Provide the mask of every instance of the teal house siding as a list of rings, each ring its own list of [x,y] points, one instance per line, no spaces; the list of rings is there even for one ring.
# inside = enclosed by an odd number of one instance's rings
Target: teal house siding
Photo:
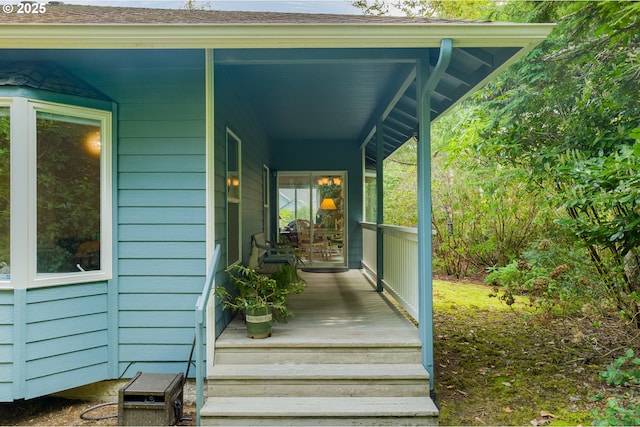
[[[13,291],[0,290],[0,402],[13,400],[13,368],[14,334],[14,311],[13,306],[14,296]]]
[[[263,164],[269,166],[270,153],[269,142],[249,99],[242,95],[238,82],[230,72],[223,67],[215,67],[215,144],[216,162],[215,166],[216,182],[215,188],[216,220],[216,236],[224,238],[218,241],[222,249],[221,267],[227,267],[226,239],[227,235],[226,224],[226,134],[228,128],[241,140],[242,178],[242,241],[242,260],[245,265],[249,261],[251,236],[264,231],[262,181]],[[216,310],[216,332],[220,333],[229,320],[229,315],[219,304]],[[223,273],[218,276],[219,281],[227,281]]]
[[[19,60],[55,61],[104,94],[117,105],[113,143],[114,219],[113,279],[107,282],[0,291],[0,402],[34,397],[106,379],[132,376],[137,372],[185,372],[194,336],[193,311],[206,274],[205,66],[203,50],[106,50],[96,51],[74,50],[14,52],[4,57]]]
[[[108,344],[107,285],[105,282],[33,289],[26,292],[25,331],[24,398],[31,398],[101,380],[108,377]]]
[[[118,376],[130,377],[138,371],[162,373],[185,372],[194,335],[193,312],[196,299],[202,288],[206,267],[205,89],[204,51],[163,51],[124,52],[102,90],[119,105],[118,124],[118,266]]]

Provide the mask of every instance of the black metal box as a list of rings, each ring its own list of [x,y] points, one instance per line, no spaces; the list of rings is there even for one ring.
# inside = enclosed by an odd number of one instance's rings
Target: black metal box
[[[174,425],[179,422],[182,414],[183,394],[183,374],[150,374],[138,372],[126,385],[119,390],[118,415],[119,426],[147,426]]]

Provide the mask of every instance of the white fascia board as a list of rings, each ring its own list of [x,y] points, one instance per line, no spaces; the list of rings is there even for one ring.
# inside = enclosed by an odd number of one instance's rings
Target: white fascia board
[[[273,24],[269,25],[247,24],[198,24],[188,25],[166,24],[125,25],[119,24],[68,24],[0,24],[0,48],[152,48],[363,48],[415,48],[438,47],[442,38],[454,39],[454,47],[524,47],[537,44],[546,39],[555,24],[537,24],[477,23],[453,24],[435,23],[431,24],[374,25],[340,24]]]

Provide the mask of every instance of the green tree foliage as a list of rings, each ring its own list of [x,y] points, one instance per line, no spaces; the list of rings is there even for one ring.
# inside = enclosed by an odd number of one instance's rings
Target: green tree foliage
[[[9,241],[10,233],[9,226],[10,204],[10,122],[8,112],[8,108],[0,108],[0,270],[4,264],[10,265]]]
[[[542,194],[532,191],[526,179],[526,171],[517,167],[505,167],[479,157],[474,150],[459,150],[466,140],[476,141],[478,137],[476,130],[482,128],[481,116],[470,108],[462,108],[453,112],[433,125],[432,191],[433,209],[433,227],[437,232],[434,238],[434,259],[438,268],[450,275],[463,276],[469,272],[481,272],[490,267],[505,265],[520,255],[533,241],[554,231],[552,224],[555,214],[552,210],[547,209]]]
[[[544,209],[544,204],[539,193],[529,191],[518,170],[469,165],[470,159],[459,158],[455,165],[443,166],[441,159],[432,163],[432,195],[433,203],[432,226],[437,231],[433,239],[434,261],[441,271],[459,278],[471,272],[482,272],[488,267],[506,264],[518,257],[527,248],[531,241],[542,235],[551,222],[550,212]]]
[[[460,0],[456,1],[446,0],[397,0],[393,1],[377,0],[358,0],[352,2],[353,5],[362,9],[365,14],[376,15],[384,15],[393,12],[401,12],[408,16],[424,16],[444,18],[486,19],[494,13],[497,8],[499,8],[500,2],[492,0]]]
[[[211,9],[211,5],[210,2],[204,2],[193,0],[187,0],[183,7],[184,9],[189,10],[207,10]]]
[[[474,2],[400,1],[356,1],[368,13],[386,13],[392,9],[438,17],[467,18],[489,17],[495,20],[522,22],[556,22],[557,26],[548,39],[480,92],[438,123],[445,123],[433,162],[434,228],[439,231],[434,241],[435,259],[447,272],[466,270],[460,266],[475,258],[479,265],[513,266],[527,253],[526,249],[544,241],[571,246],[575,253],[591,260],[595,273],[591,280],[584,280],[575,264],[568,266],[574,277],[563,281],[561,287],[574,287],[555,294],[574,295],[587,283],[593,296],[606,296],[612,299],[624,315],[640,326],[640,264],[637,253],[640,242],[640,202],[638,198],[639,150],[634,140],[640,138],[640,2],[551,2],[486,2],[486,10]],[[529,222],[539,225],[524,238],[525,245],[500,246],[498,233],[511,228],[521,232]],[[566,259],[555,259],[556,266],[531,258],[532,268],[547,278],[561,265],[576,261],[566,252]],[[490,253],[501,255],[492,259]]]
[[[480,156],[506,166],[518,166],[528,171],[528,181],[547,193],[552,206],[564,209],[565,215],[558,223],[573,234],[586,249],[600,276],[600,285],[615,300],[620,311],[640,324],[638,291],[640,287],[636,249],[640,241],[638,187],[639,166],[633,138],[640,123],[640,104],[636,101],[640,88],[640,25],[638,3],[608,2],[543,2],[532,4],[508,4],[503,13],[527,21],[557,20],[558,26],[546,42],[482,93],[474,107],[484,121],[478,138],[469,145]]]
[[[410,140],[399,150],[393,154],[385,161],[384,182],[385,193],[384,206],[384,213],[385,223],[410,227],[417,227],[418,222],[417,211],[417,146],[415,140]]]
[[[551,226],[550,212],[544,210],[542,196],[538,193],[529,191],[520,171],[513,168],[497,168],[492,164],[483,164],[468,151],[452,153],[450,147],[446,145],[454,132],[452,128],[460,118],[458,113],[444,119],[434,127],[434,148],[436,152],[432,160],[432,227],[436,232],[433,239],[434,265],[436,271],[461,278],[471,272],[483,272],[487,267],[506,264],[529,246],[530,242]],[[385,189],[385,223],[413,227],[417,226],[416,163],[417,142],[411,139],[404,146],[385,161],[384,185]]]
[[[509,4],[511,8],[519,7],[516,17],[524,13],[522,7],[534,8],[525,17],[534,21],[551,19],[558,20],[558,25],[550,37],[524,61],[519,63],[482,93],[480,100],[488,122],[480,134],[482,154],[503,162],[518,163],[532,169],[536,177],[546,177],[549,169],[557,165],[560,155],[575,148],[590,156],[614,151],[620,143],[630,143],[629,132],[637,126],[640,106],[637,102],[640,71],[638,59],[640,45],[638,36],[622,38],[604,32],[601,15],[602,3],[544,2],[536,6],[525,3]],[[623,4],[616,2],[620,14],[625,14]]]

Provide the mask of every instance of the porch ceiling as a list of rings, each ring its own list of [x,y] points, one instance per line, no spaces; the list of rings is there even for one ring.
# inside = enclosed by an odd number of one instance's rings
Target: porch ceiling
[[[217,66],[226,68],[236,81],[241,96],[248,98],[256,114],[272,142],[297,141],[301,143],[316,143],[324,141],[338,141],[365,147],[366,165],[371,168],[375,166],[377,149],[376,124],[382,118],[384,125],[384,156],[387,157],[418,132],[416,89],[416,60],[427,57],[432,68],[438,60],[439,48],[323,48],[295,49],[216,49],[214,60]],[[487,81],[493,75],[530,49],[515,47],[455,47],[450,64],[431,97],[432,119],[435,119]],[[35,56],[41,61],[53,61],[79,76],[95,74],[101,62],[120,51],[108,50],[83,50],[81,56],[75,50],[3,50],[3,59],[7,61],[33,60]]]
[[[416,134],[418,129],[415,61],[427,56],[431,67],[436,65],[439,48],[407,49],[265,49],[221,50],[216,51],[215,61],[218,66],[227,67],[245,97],[250,100],[270,139],[274,141],[297,141],[307,143],[330,140],[365,146],[367,167],[372,167],[376,162],[376,145],[375,124],[382,119],[384,123],[384,152],[385,158]],[[483,83],[518,54],[521,49],[516,47],[467,48],[454,48],[451,63],[431,97],[432,119],[437,118]]]

